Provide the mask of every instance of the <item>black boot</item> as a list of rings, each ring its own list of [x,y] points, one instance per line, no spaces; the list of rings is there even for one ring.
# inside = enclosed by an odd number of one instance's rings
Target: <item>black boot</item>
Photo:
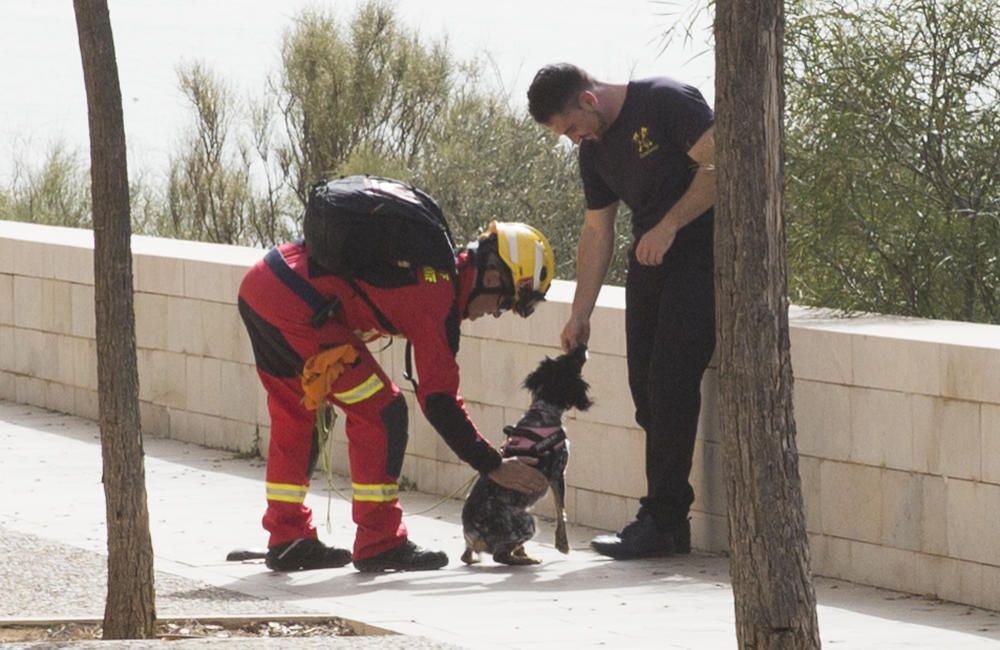
[[[628,525],[619,533],[595,537],[591,542],[591,548],[598,553],[617,559],[630,559],[690,553],[690,522],[686,519],[666,529],[658,529],[652,517],[640,517]]]
[[[274,571],[290,572],[295,571],[342,567],[351,562],[352,554],[348,550],[327,546],[317,539],[300,538],[295,540],[269,548],[265,560],[266,567]]]
[[[388,571],[412,571],[440,569],[448,564],[448,557],[444,552],[427,550],[417,546],[412,541],[406,540],[401,545],[369,558],[354,561],[355,568],[359,571],[365,573]]]

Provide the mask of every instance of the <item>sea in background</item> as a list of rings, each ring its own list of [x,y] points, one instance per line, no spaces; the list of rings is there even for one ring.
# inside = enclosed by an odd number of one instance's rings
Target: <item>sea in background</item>
[[[463,61],[477,56],[489,63],[497,89],[507,94],[515,107],[525,107],[524,94],[536,70],[544,64],[561,61],[575,62],[601,80],[616,81],[661,74],[678,78],[697,86],[711,103],[714,99],[714,57],[709,44],[711,19],[706,0],[495,0],[397,0],[393,3],[404,25],[417,31],[425,41],[446,38],[454,55]],[[191,120],[190,109],[178,87],[176,69],[182,62],[200,61],[225,79],[239,94],[262,96],[267,75],[278,69],[281,38],[303,8],[326,8],[347,20],[362,0],[109,0],[123,100],[130,169],[163,174],[171,151]],[[86,105],[72,0],[0,0],[0,188],[10,182],[14,160],[36,165],[56,142],[85,156],[88,150]],[[662,35],[673,29],[675,34],[666,42]]]

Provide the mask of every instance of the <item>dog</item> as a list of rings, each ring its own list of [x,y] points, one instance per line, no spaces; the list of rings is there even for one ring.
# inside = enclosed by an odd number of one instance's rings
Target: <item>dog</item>
[[[582,368],[587,358],[586,346],[579,346],[570,352],[554,358],[546,358],[525,380],[523,385],[532,395],[532,404],[516,424],[503,428],[507,438],[501,449],[504,457],[527,456],[538,459],[536,468],[544,474],[553,493],[556,509],[556,548],[563,553],[569,553],[565,517],[565,471],[569,456],[569,442],[562,424],[562,414],[571,408],[586,410],[593,404],[588,394],[589,386],[582,376]],[[471,490],[463,506],[462,519],[466,548],[461,560],[468,565],[479,562],[481,552],[491,553],[495,562],[508,565],[532,565],[541,562],[525,553],[524,543],[532,538],[536,531],[535,519],[529,510],[549,489],[527,495],[504,487],[481,475]]]

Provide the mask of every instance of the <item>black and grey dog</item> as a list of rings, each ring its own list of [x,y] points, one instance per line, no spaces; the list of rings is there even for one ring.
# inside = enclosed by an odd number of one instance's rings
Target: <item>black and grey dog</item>
[[[554,359],[547,357],[525,380],[523,386],[532,394],[532,404],[516,424],[504,428],[507,439],[501,448],[505,457],[528,456],[538,459],[537,469],[545,475],[552,489],[557,513],[556,548],[563,553],[569,552],[565,520],[565,472],[569,455],[569,442],[562,424],[562,414],[570,408],[585,410],[593,404],[588,394],[589,386],[582,378],[582,368],[587,358],[586,346],[581,346]],[[527,555],[523,544],[534,536],[536,529],[534,517],[529,510],[548,490],[525,494],[503,487],[486,477],[479,477],[465,501],[462,517],[466,547],[461,560],[467,564],[477,563],[481,552],[492,553],[495,562],[511,565],[537,564],[541,561]]]

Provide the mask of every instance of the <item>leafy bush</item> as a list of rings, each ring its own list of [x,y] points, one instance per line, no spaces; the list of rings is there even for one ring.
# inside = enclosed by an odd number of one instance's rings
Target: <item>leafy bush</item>
[[[934,318],[1000,323],[1000,112],[1000,4],[995,0],[847,0],[835,2],[811,0],[793,3],[788,22],[786,132],[789,224],[788,243],[792,299],[805,304]]]

